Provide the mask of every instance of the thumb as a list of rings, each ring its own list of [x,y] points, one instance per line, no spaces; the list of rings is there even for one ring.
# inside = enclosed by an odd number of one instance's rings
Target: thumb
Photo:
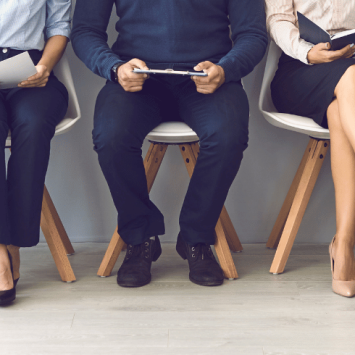
[[[325,50],[329,50],[331,48],[330,43],[320,43],[321,48],[319,49]]]
[[[196,71],[201,71],[205,69],[208,69],[214,64],[209,61],[206,61],[202,62],[195,66],[194,69]]]
[[[132,66],[143,70],[147,70],[149,69],[144,61],[143,61],[139,59],[135,58],[136,59],[133,59],[129,62],[133,65]]]

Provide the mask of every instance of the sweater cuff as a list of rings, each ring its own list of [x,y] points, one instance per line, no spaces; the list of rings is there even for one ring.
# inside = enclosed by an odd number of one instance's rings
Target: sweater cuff
[[[239,77],[236,78],[236,72],[237,72],[236,68],[236,64],[232,61],[229,60],[225,58],[223,60],[223,58],[216,64],[223,68],[225,75],[225,83],[227,83],[231,81],[238,81],[242,79]]]
[[[108,81],[116,82],[113,80],[112,73],[112,67],[117,64],[122,64],[126,63],[125,61],[121,60],[118,56],[113,53],[112,52],[112,56],[111,56],[104,61],[101,66],[103,70],[102,71],[103,75],[104,74],[105,79],[110,80]]]

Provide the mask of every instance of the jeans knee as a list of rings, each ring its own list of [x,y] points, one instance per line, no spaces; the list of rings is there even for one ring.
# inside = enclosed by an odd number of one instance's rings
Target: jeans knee
[[[38,119],[29,119],[22,122],[14,127],[11,134],[14,139],[18,139],[22,141],[37,143],[41,142],[42,143],[48,143],[53,137],[55,133],[55,128],[50,124],[44,120]]]
[[[223,157],[225,161],[234,160],[239,160],[242,158],[244,150],[248,147],[248,132],[246,131],[244,132],[224,129],[213,133],[202,139],[201,138],[200,145],[201,151],[203,150],[208,151],[213,154],[217,156]]]
[[[93,133],[93,137],[94,149],[97,153],[99,157],[100,164],[109,164],[113,161],[115,161],[115,164],[119,164],[123,157],[128,155],[132,153],[136,153],[141,154],[141,144],[135,144],[135,140],[124,130],[115,130],[94,128]]]

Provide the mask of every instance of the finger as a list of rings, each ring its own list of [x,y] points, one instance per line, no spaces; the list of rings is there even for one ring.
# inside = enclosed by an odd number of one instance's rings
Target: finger
[[[31,83],[31,82],[25,85],[19,85],[19,87],[23,88],[27,88],[42,87],[46,85],[48,81],[49,80],[44,80],[46,81],[42,81],[35,83]]]
[[[197,87],[197,92],[201,93],[202,94],[210,94],[214,92],[210,89],[207,89],[199,87]]]
[[[129,75],[123,75],[119,77],[122,81],[127,82],[143,82],[147,79],[147,75],[145,74],[138,74],[132,73],[136,75],[132,75],[132,77],[129,73]]]
[[[314,46],[314,47],[319,50],[322,50],[329,51],[331,47],[330,43],[320,43]]]
[[[148,78],[148,74],[144,73],[135,73],[131,70],[130,70],[126,72],[126,78],[128,78],[130,80],[143,80],[143,78]]]
[[[130,83],[132,82],[127,82],[119,81],[119,83],[120,83],[122,87],[127,88],[141,86],[143,86],[144,82],[136,82]]]
[[[130,92],[136,92],[141,91],[143,87],[141,86],[135,86],[133,87],[125,88],[124,87],[125,91]]]
[[[43,77],[44,73],[42,72],[37,72],[37,73],[31,76],[27,79],[29,81],[36,80],[42,77]]]
[[[208,77],[192,76],[193,80],[196,84],[207,85],[211,83],[212,79],[213,78],[206,76]]]
[[[144,61],[143,61],[139,59],[136,58],[132,59],[129,63],[133,66],[143,70],[147,70],[149,69]]]
[[[20,83],[19,86],[23,87],[27,86],[25,87],[32,85],[32,86],[34,85],[35,86],[39,84],[43,81],[45,80],[48,81],[48,78],[45,78],[41,77],[41,78],[34,80],[30,80],[32,81],[27,80],[23,82]]]
[[[350,52],[351,50],[351,49],[350,45],[347,46],[339,50],[333,51],[333,53],[332,53],[334,57],[339,57],[339,58],[347,54],[349,50]]]
[[[201,71],[205,69],[208,69],[215,64],[211,63],[213,62],[207,61],[203,61],[205,62],[201,62],[193,68],[193,69],[197,71]]]

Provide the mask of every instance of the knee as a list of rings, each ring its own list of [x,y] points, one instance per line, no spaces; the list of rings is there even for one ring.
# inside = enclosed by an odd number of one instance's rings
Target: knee
[[[340,130],[343,131],[342,125],[340,120],[339,113],[338,102],[336,98],[329,106],[327,112],[327,118],[328,126],[330,131],[333,132]]]
[[[226,160],[241,160],[244,151],[248,145],[248,127],[240,127],[236,128],[232,126],[230,127],[224,127],[213,131],[208,134],[200,140],[201,151],[208,151],[209,153],[219,157],[223,157],[225,161]]]
[[[12,132],[12,136],[23,141],[34,142],[49,142],[54,135],[55,131],[55,126],[50,124],[40,117],[28,116],[25,120],[21,120],[19,124],[14,125]]]
[[[125,155],[132,153],[136,153],[141,154],[141,146],[131,134],[126,130],[124,128],[120,129],[114,129],[107,126],[101,125],[103,126],[95,126],[93,132],[93,137],[94,149],[97,153],[99,157],[101,163],[107,162],[111,162],[113,160],[117,163],[119,163],[121,158]]]
[[[355,91],[355,65],[351,65],[345,72],[339,81],[335,89],[335,94],[336,96],[344,94],[344,93],[353,92]]]

